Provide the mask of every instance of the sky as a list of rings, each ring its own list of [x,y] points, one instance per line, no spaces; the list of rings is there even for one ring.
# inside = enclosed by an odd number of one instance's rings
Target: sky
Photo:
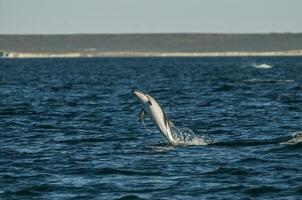
[[[302,0],[0,0],[0,34],[60,34],[83,33],[257,33],[280,32],[302,32]]]

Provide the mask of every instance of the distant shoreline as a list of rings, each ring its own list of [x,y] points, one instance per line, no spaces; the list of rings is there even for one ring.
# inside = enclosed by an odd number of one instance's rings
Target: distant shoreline
[[[302,50],[291,50],[287,51],[259,51],[255,52],[249,51],[235,51],[213,52],[89,52],[91,53],[83,52],[64,52],[60,53],[52,52],[46,53],[48,52],[2,52],[2,58],[87,58],[94,57],[92,58],[103,57],[240,57],[257,56],[261,57],[262,56],[302,56]]]
[[[97,34],[63,35],[0,35],[0,57],[9,58],[37,58],[60,57],[156,57],[213,57],[246,56],[302,56],[302,33],[280,33],[258,34],[205,34]]]

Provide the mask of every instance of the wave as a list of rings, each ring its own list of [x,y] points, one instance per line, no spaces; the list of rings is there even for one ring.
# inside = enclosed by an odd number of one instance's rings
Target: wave
[[[282,142],[282,138],[277,138],[275,139],[264,140],[250,139],[235,140],[229,141],[222,141],[213,143],[213,145],[217,146],[234,147],[249,147],[254,146],[271,145],[278,144],[281,140]]]
[[[217,146],[232,147],[247,147],[256,146],[271,145],[275,146],[280,144],[284,144],[284,141],[288,141],[293,137],[288,136],[285,136],[281,137],[266,139],[243,139],[227,141],[216,141],[211,143],[211,145]]]
[[[254,68],[261,69],[268,69],[273,68],[273,65],[268,64],[264,63],[260,64],[253,63],[252,65]]]
[[[269,162],[268,160],[257,157],[244,157],[246,158],[242,158],[237,161],[237,162],[241,164],[245,164],[246,162],[246,164],[251,163],[255,164],[256,163],[262,163]]]
[[[294,145],[298,144],[302,142],[302,131],[297,131],[299,132],[294,132],[292,135],[292,136],[289,140],[285,142],[281,142],[280,144],[285,145]]]
[[[205,172],[206,175],[212,175],[216,176],[223,175],[237,175],[241,176],[254,175],[258,174],[258,172],[250,168],[236,167],[220,167],[211,171]]]
[[[142,198],[138,196],[134,195],[124,195],[124,196],[116,198],[114,199],[117,200],[143,200],[146,198]]]
[[[292,83],[295,81],[292,79],[287,79],[281,80],[283,79],[279,79],[273,80],[275,79],[259,79],[255,78],[253,79],[249,79],[244,82],[253,83]]]
[[[120,175],[135,176],[142,175],[157,176],[161,175],[161,172],[154,172],[142,171],[127,169],[122,169],[106,168],[102,168],[100,169],[96,169],[94,172],[95,174],[100,175]]]
[[[275,193],[283,191],[282,190],[282,189],[278,187],[266,185],[262,185],[262,186],[251,187],[245,190],[245,193],[249,194],[247,195],[255,196],[259,196],[263,194]]]

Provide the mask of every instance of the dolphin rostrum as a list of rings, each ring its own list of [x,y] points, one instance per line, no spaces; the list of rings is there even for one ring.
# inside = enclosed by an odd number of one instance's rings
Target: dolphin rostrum
[[[132,90],[133,94],[138,98],[142,106],[142,109],[139,115],[139,117],[142,124],[145,117],[143,116],[148,115],[151,119],[160,132],[161,132],[168,142],[173,145],[177,145],[177,141],[174,138],[171,131],[171,127],[172,123],[168,118],[164,111],[154,99],[149,95],[143,92],[136,90]]]

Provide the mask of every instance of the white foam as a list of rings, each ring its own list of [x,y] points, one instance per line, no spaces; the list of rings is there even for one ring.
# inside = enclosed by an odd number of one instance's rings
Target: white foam
[[[254,67],[260,69],[269,69],[273,67],[273,65],[266,64],[266,63],[261,64],[257,64],[255,63],[251,65]]]
[[[204,137],[198,136],[190,129],[186,127],[183,128],[177,127],[174,125],[172,125],[171,128],[172,133],[174,138],[175,138],[177,145],[189,145],[187,146],[196,145],[205,146],[211,143],[210,142],[210,141]]]
[[[292,83],[295,81],[292,79],[283,79],[285,80],[279,79],[275,79],[277,80],[271,79],[259,79],[255,78],[253,79],[249,79],[244,82],[259,83]]]
[[[302,131],[297,131],[299,132],[295,132],[292,134],[292,138],[286,142],[279,143],[281,144],[294,145],[302,142]]]
[[[167,146],[167,144],[163,145],[159,145],[155,146],[152,147],[152,152],[163,152],[171,150],[175,149],[174,148],[173,146]]]

